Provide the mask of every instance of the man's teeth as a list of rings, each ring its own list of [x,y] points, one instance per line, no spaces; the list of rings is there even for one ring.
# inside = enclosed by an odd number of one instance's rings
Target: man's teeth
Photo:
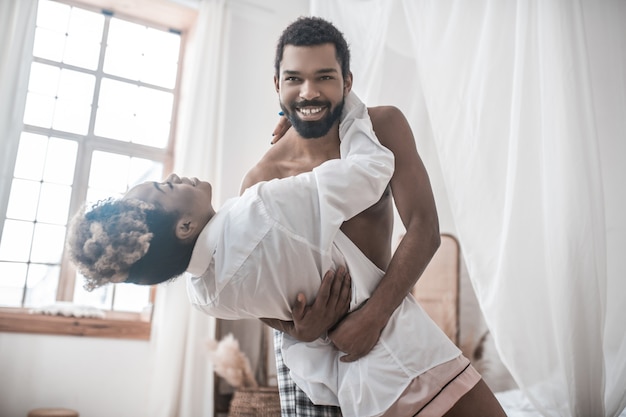
[[[300,108],[299,111],[304,115],[310,115],[318,113],[321,111],[322,111],[322,107],[317,107],[319,108]]]

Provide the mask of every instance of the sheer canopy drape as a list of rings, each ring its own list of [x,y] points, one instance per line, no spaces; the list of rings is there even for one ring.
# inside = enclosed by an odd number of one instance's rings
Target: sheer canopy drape
[[[26,0],[22,2],[0,1],[0,8],[0,72],[0,131],[2,136],[0,140],[0,196],[6,197],[0,201],[8,201],[8,195],[10,191],[20,134],[23,126],[23,119],[26,95],[21,92],[26,91],[28,84],[34,39],[37,8],[37,0]],[[0,222],[0,234],[2,225]]]
[[[626,5],[624,1],[456,1],[312,0],[312,13],[328,18],[343,30],[351,45],[356,91],[370,104],[387,103],[393,89],[408,110],[415,131],[421,131],[413,110],[420,107],[430,128],[454,221],[472,283],[502,359],[520,387],[538,412],[546,416],[617,416],[626,406],[626,328],[621,320],[626,299],[626,267],[622,261],[626,243],[626,193],[624,189],[626,145]]]
[[[213,416],[213,369],[206,351],[206,341],[215,335],[215,319],[192,307],[187,297],[185,279],[181,278],[158,288],[153,329],[152,347],[154,352],[152,384],[150,388],[149,415],[156,417],[186,417]],[[203,0],[199,6],[197,22],[190,34],[185,60],[177,136],[176,159],[173,171],[181,175],[196,176],[216,184],[220,163],[219,143],[224,97],[222,89],[224,52],[228,46],[228,11],[225,0]],[[214,193],[214,204],[219,205],[219,198]]]

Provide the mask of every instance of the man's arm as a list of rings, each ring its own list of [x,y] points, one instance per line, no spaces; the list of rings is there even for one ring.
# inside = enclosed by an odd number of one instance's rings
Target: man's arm
[[[384,276],[366,304],[343,319],[329,335],[339,350],[348,354],[341,358],[345,361],[354,361],[368,353],[376,343],[384,327],[394,311],[416,283],[440,244],[439,226],[437,212],[428,174],[417,151],[413,134],[405,117],[396,107],[386,107],[370,108],[370,114],[375,131],[381,143],[395,154],[395,171],[391,181],[393,197],[400,217],[406,229],[406,233],[395,252]]]

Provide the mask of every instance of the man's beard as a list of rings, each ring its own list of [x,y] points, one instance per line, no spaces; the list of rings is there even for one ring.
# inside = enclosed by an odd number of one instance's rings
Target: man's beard
[[[326,135],[334,124],[340,118],[345,102],[344,98],[339,104],[322,119],[314,121],[305,121],[300,118],[297,113],[296,108],[309,106],[316,107],[330,107],[330,103],[326,102],[312,101],[292,102],[288,108],[280,101],[281,108],[292,125],[299,135],[306,139],[318,138]]]

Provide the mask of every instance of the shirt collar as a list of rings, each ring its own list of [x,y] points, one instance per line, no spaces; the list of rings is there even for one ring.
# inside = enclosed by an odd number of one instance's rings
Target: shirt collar
[[[226,201],[223,205],[209,221],[199,235],[193,250],[191,259],[186,271],[193,276],[200,276],[208,269],[216,247],[223,233],[224,225],[231,207],[238,198],[233,198]]]

